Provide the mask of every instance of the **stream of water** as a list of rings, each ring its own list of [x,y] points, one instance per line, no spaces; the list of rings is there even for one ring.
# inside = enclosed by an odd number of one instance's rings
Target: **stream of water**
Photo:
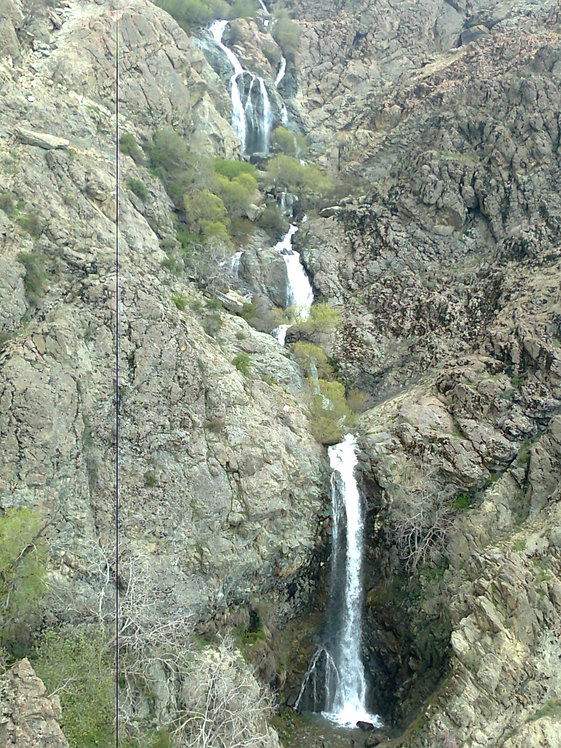
[[[212,23],[209,30],[215,43],[225,55],[234,70],[230,80],[230,88],[232,108],[232,126],[240,142],[242,155],[251,155],[257,153],[268,155],[270,137],[273,121],[271,104],[266,85],[264,79],[249,71],[245,70],[236,54],[223,41],[223,35],[228,24],[228,20],[218,20]]]
[[[312,711],[319,712],[332,723],[341,727],[354,728],[360,720],[378,727],[382,726],[380,718],[369,712],[367,705],[367,687],[361,652],[363,591],[362,571],[364,536],[363,508],[355,473],[357,461],[355,436],[347,434],[342,442],[329,448],[328,452],[332,474],[331,480],[333,529],[330,577],[330,600],[326,630],[328,640],[315,652],[303,681],[295,707],[307,705]]]
[[[362,611],[364,596],[362,573],[364,534],[363,508],[355,473],[357,462],[355,437],[348,433],[340,443],[328,449],[331,471],[332,517],[333,521],[330,581],[330,597],[324,643],[314,654],[302,683],[295,708],[309,708],[338,727],[355,728],[359,722],[366,722],[378,727],[382,724],[378,716],[369,712],[367,705],[367,686],[361,651],[362,627]],[[230,79],[232,106],[232,124],[241,144],[242,155],[257,153],[267,154],[272,120],[270,101],[264,80],[243,68],[237,56],[222,40],[228,21],[215,21],[210,28],[213,39],[232,65],[233,73]],[[293,238],[299,228],[292,223],[286,234],[274,247],[286,263],[287,283],[286,307],[296,307],[299,319],[307,319],[314,300],[313,289],[299,254],[293,247]],[[271,332],[282,346],[290,325],[284,323]],[[282,56],[274,84],[278,88],[286,72],[286,59]],[[238,252],[231,258],[231,274],[237,279],[242,252]],[[287,122],[288,114],[283,104],[282,121]],[[268,15],[268,10],[263,0],[259,0],[262,10]]]

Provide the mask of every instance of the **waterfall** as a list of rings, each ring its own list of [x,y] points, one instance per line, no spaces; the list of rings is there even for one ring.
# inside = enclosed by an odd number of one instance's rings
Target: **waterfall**
[[[332,478],[333,542],[331,591],[338,582],[338,574],[343,558],[345,562],[343,602],[334,613],[339,619],[336,629],[338,636],[333,649],[333,661],[339,677],[333,690],[330,686],[324,716],[342,726],[355,726],[358,721],[380,724],[379,718],[369,713],[366,707],[366,684],[361,654],[362,609],[363,601],[362,567],[364,534],[362,505],[355,474],[357,461],[355,436],[348,434],[342,442],[328,449]],[[343,535],[346,541],[343,549]]]
[[[222,42],[228,20],[220,20],[212,23],[210,27],[210,32],[214,41],[224,54],[233,68],[233,73],[230,79],[230,87],[232,107],[232,126],[240,142],[242,155],[257,153],[268,154],[270,135],[273,120],[271,105],[265,82],[261,77],[243,69],[241,62],[233,51]]]
[[[287,62],[285,57],[281,54],[281,59],[274,85],[277,89],[285,75],[286,71],[286,66]]]
[[[288,281],[286,306],[298,306],[301,319],[306,320],[309,315],[309,311],[314,299],[313,292],[309,279],[303,266],[298,252],[293,249],[292,244],[292,239],[294,235],[298,230],[297,225],[291,224],[289,230],[282,240],[275,245],[274,249],[280,253],[286,265]]]
[[[263,0],[259,0],[259,3],[264,12],[268,15],[269,15],[269,12]]]
[[[284,346],[286,341],[286,336],[287,330],[292,326],[288,324],[283,324],[275,328],[271,331],[271,335],[278,341],[281,346]]]
[[[368,712],[366,701],[367,688],[361,653],[362,609],[364,594],[362,579],[362,569],[364,534],[362,505],[355,474],[357,461],[355,436],[347,434],[342,442],[328,449],[331,470],[332,520],[332,547],[330,577],[330,600],[327,627],[329,641],[317,650],[304,677],[295,708],[299,708],[304,701],[330,721],[342,727],[354,728],[360,720],[378,727],[382,725],[379,716]],[[321,686],[318,692],[318,680]]]
[[[238,251],[231,257],[230,262],[230,273],[233,278],[237,280],[239,277],[239,267],[241,258],[244,253],[243,251]]]

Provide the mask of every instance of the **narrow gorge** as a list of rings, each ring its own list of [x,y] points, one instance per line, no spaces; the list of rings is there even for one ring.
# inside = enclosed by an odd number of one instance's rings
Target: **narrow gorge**
[[[561,6],[558,0],[157,0],[4,0],[0,17],[0,746],[34,747],[344,748],[561,748]]]

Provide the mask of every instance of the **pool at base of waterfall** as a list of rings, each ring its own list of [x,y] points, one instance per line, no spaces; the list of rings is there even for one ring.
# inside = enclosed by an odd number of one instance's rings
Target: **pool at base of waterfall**
[[[348,748],[352,745],[358,748],[363,748],[379,740],[382,746],[389,748],[395,744],[391,738],[398,734],[387,726],[366,729],[343,727],[329,720],[319,713],[305,712],[297,714],[290,710],[281,712],[274,720],[274,726],[278,733],[282,744],[291,748]]]
[[[381,727],[384,725],[378,715],[371,714],[357,706],[350,704],[346,704],[340,711],[334,712],[321,712],[322,716],[330,722],[343,728],[355,728],[360,723],[369,724],[375,727]]]

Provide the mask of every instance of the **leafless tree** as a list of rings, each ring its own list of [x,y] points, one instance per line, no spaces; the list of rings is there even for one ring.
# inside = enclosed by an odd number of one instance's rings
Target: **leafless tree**
[[[228,636],[216,647],[209,647],[195,654],[189,678],[184,682],[183,697],[185,708],[183,716],[172,733],[175,745],[193,748],[280,748],[277,734],[268,726],[268,719],[272,713],[271,695],[261,687]]]
[[[421,467],[414,482],[407,481],[407,485],[393,485],[391,493],[390,524],[393,538],[400,555],[409,569],[415,569],[429,558],[431,554],[444,546],[448,533],[453,521],[453,511],[446,491],[442,490],[436,480],[434,471],[428,473]]]

